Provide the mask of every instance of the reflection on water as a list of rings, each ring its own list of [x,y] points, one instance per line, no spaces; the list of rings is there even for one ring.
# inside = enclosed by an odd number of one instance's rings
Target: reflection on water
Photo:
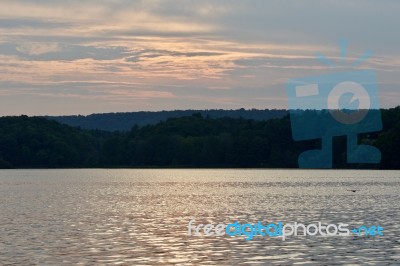
[[[304,264],[308,265],[341,264],[400,264],[400,239],[399,235],[400,207],[400,171],[340,171],[272,170],[17,170],[0,171],[0,263],[35,264],[83,264],[166,265],[179,264],[183,265],[260,264]],[[297,222],[310,223],[316,221],[327,223],[347,222],[353,225],[382,225],[386,234],[382,237],[291,237],[284,241],[280,238],[256,237],[250,242],[241,237],[188,237],[187,226],[190,219],[196,219],[196,223],[218,223],[270,221]],[[355,194],[347,189],[356,189]]]

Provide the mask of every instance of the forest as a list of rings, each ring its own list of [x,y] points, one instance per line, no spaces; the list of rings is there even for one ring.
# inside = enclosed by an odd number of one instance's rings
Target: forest
[[[287,110],[277,109],[263,109],[265,110],[252,109],[248,110],[241,108],[242,109],[230,110],[217,109],[203,110],[189,110],[157,111],[146,111],[118,113],[103,113],[87,115],[51,116],[47,116],[47,118],[72,126],[79,127],[86,129],[98,129],[108,131],[129,131],[133,125],[143,126],[147,125],[156,124],[162,121],[165,121],[170,118],[177,118],[191,115],[194,113],[200,113],[203,117],[218,118],[222,118],[227,117],[260,120],[266,120],[274,118],[281,118],[288,114]]]
[[[141,168],[157,167],[162,168],[180,167],[191,168],[298,168],[297,159],[300,153],[309,149],[319,149],[321,140],[293,141],[289,115],[265,120],[226,117],[214,118],[195,112],[188,116],[167,119],[158,123],[141,126],[136,124],[128,131],[110,131],[72,127],[47,118],[22,116],[0,117],[0,168],[120,168],[124,167]],[[381,110],[383,125],[382,131],[358,136],[361,143],[367,143],[378,147],[382,154],[381,164],[346,164],[346,137],[334,137],[333,142],[334,168],[379,169],[400,169],[400,160],[398,156],[400,148],[400,107]]]

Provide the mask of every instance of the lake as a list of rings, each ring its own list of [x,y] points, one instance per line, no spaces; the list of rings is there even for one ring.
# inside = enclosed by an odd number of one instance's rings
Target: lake
[[[144,169],[84,169],[80,170],[0,170],[0,264],[46,265],[95,264],[152,265],[237,265],[248,264],[305,265],[380,264],[385,265],[400,264],[400,171],[328,170],[277,170],[191,169],[164,170]],[[244,236],[188,236],[188,222],[193,219],[195,225],[239,222],[243,223],[272,222],[298,222],[309,224],[318,221],[328,224],[348,223],[353,226],[380,226],[384,228],[384,235],[370,236],[352,234],[348,236],[292,236],[283,241],[281,237],[268,237],[256,236],[248,242]]]

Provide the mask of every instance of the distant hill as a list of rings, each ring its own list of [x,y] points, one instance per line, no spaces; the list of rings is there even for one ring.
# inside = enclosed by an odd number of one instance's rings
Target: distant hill
[[[258,121],[251,119],[229,118],[207,118],[196,112],[189,116],[168,119],[153,125],[137,126],[126,132],[110,132],[99,130],[89,130],[76,128],[40,117],[0,117],[0,168],[43,168],[142,167],[194,167],[198,168],[217,167],[297,168],[298,155],[303,151],[321,148],[320,140],[294,141],[292,137],[291,124],[288,114],[282,118]],[[379,165],[365,164],[347,164],[347,140],[345,136],[333,138],[333,148],[334,168],[345,168],[400,169],[399,151],[400,147],[400,107],[387,110],[381,110],[383,126],[382,131],[358,134],[359,143],[373,145],[379,148],[382,154],[382,160]],[[303,114],[308,115],[311,110]]]
[[[176,118],[190,116],[194,113],[199,113],[204,117],[215,118],[225,118],[223,117],[235,118],[252,119],[258,121],[267,120],[275,118],[283,118],[288,112],[285,110],[268,109],[262,110],[253,109],[249,110],[242,109],[232,110],[221,110],[185,110],[163,111],[150,112],[148,111],[135,112],[117,113],[109,113],[93,114],[85,116],[81,115],[63,116],[46,116],[46,118],[68,125],[85,129],[96,129],[108,131],[128,131],[135,125],[142,126],[149,125],[153,125],[171,118]]]

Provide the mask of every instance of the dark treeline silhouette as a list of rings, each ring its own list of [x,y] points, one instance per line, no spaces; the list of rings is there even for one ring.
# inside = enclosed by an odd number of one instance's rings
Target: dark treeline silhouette
[[[84,129],[98,129],[108,131],[129,131],[134,125],[143,126],[152,124],[156,124],[169,118],[175,118],[189,116],[195,113],[200,113],[203,117],[218,118],[228,117],[235,118],[240,118],[258,120],[265,120],[284,117],[288,112],[285,110],[268,109],[262,110],[253,109],[249,110],[243,109],[231,110],[185,110],[163,111],[150,112],[148,111],[135,112],[119,113],[113,113],[93,114],[85,116],[81,115],[63,116],[47,116],[47,118],[75,127],[80,127]]]
[[[297,142],[293,141],[289,116],[261,121],[241,118],[215,118],[205,117],[200,113],[195,113],[190,116],[168,119],[155,125],[135,126],[128,132],[111,132],[76,128],[43,118],[22,116],[18,117],[0,117],[0,168],[56,168],[109,167],[254,167],[277,168],[297,168],[297,157],[304,150],[320,148],[320,140],[303,141]],[[377,146],[382,151],[382,162],[378,165],[363,164],[357,165],[347,165],[346,160],[346,137],[334,138],[334,168],[367,168],[400,169],[399,151],[400,147],[400,107],[388,110],[382,110],[383,130],[377,133],[363,134],[359,136],[360,142]]]

